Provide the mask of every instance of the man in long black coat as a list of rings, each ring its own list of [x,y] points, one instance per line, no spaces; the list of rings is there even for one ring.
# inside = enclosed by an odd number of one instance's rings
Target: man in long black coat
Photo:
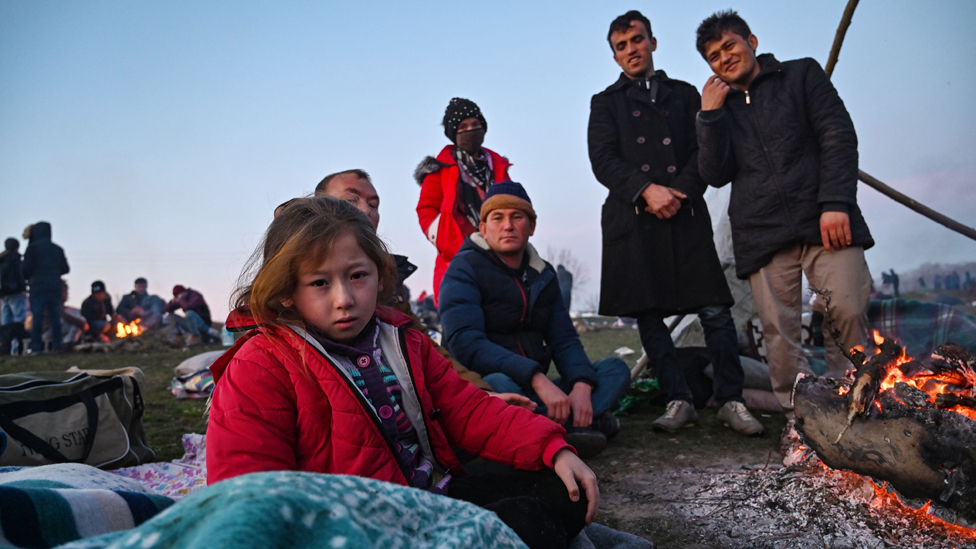
[[[736,331],[729,307],[734,303],[714,247],[710,216],[702,195],[707,185],[699,178],[695,119],[701,99],[695,87],[654,70],[652,54],[657,44],[648,21],[639,11],[631,11],[613,20],[608,37],[615,61],[624,70],[617,82],[592,98],[588,134],[589,155],[596,179],[610,190],[602,211],[603,251],[600,314],[637,317],[642,344],[668,401],[667,412],[653,423],[654,429],[672,432],[698,419],[664,318],[676,314],[698,313],[714,367],[714,394],[721,407],[719,417],[738,431],[750,435],[762,432],[762,425],[746,411],[742,397],[743,373],[739,359]]]

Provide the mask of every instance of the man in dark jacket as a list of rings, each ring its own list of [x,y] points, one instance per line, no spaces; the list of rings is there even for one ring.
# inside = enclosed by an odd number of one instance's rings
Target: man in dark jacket
[[[97,339],[108,342],[108,334],[112,327],[113,321],[122,319],[116,315],[111,299],[106,290],[104,282],[97,280],[91,284],[91,294],[81,304],[81,314],[88,323],[87,333]]]
[[[790,394],[797,374],[812,372],[800,346],[801,273],[805,273],[812,286],[832,292],[830,316],[842,339],[837,342],[824,330],[829,375],[843,375],[849,365],[838,347],[865,346],[866,311],[872,282],[863,254],[874,242],[857,204],[858,159],[857,140],[852,120],[825,72],[812,58],[780,62],[770,54],[756,55],[758,40],[735,11],[725,11],[708,17],[698,28],[697,48],[715,73],[703,87],[702,110],[697,121],[701,178],[716,187],[732,182],[729,210],[738,277],[749,280],[761,319],[774,391],[784,409],[792,410]],[[823,310],[822,297],[815,306]]]
[[[668,403],[666,412],[651,425],[657,430],[674,432],[698,418],[664,317],[680,314],[698,313],[714,368],[714,395],[720,406],[719,417],[738,432],[751,435],[762,433],[763,427],[745,408],[742,392],[744,378],[738,352],[738,341],[730,307],[734,303],[714,247],[711,221],[702,195],[707,186],[698,174],[698,148],[695,133],[695,117],[701,105],[697,89],[654,68],[652,53],[657,45],[648,20],[639,11],[631,11],[612,21],[608,37],[615,61],[623,71],[616,83],[592,98],[588,134],[589,155],[596,179],[610,190],[603,208],[603,255],[600,314],[637,318],[642,344]]]
[[[0,306],[2,310],[0,314],[0,356],[5,356],[11,354],[11,342],[15,339],[21,339],[25,338],[24,329],[24,324],[26,320],[26,282],[22,272],[22,259],[19,253],[19,241],[15,238],[8,238],[5,242],[5,249],[0,255]],[[23,350],[18,347],[19,352]]]
[[[51,241],[51,223],[42,221],[32,225],[29,231],[29,243],[24,255],[22,267],[23,274],[29,285],[32,320],[30,349],[32,353],[44,351],[44,344],[42,339],[45,315],[51,327],[51,346],[53,351],[60,351],[62,343],[61,322],[60,318],[62,287],[61,277],[70,271],[63,249]]]
[[[606,437],[615,434],[619,424],[608,412],[630,383],[630,372],[620,358],[609,358],[593,364],[589,361],[562,300],[554,268],[542,259],[527,241],[534,231],[536,215],[521,184],[505,181],[490,187],[480,212],[480,231],[468,237],[446,271],[440,293],[440,315],[448,348],[464,365],[479,373],[497,392],[525,394],[538,404],[537,413],[546,414],[559,424],[567,423],[570,441],[582,455],[594,455],[606,446]],[[561,378],[550,381],[546,374],[554,361]]]
[[[208,343],[212,335],[210,331],[212,327],[210,310],[204,298],[200,292],[177,284],[173,289],[173,298],[164,308],[164,313],[173,313],[178,309],[183,309],[185,317],[176,318],[178,328],[183,334],[188,345],[200,342]],[[176,316],[171,314],[170,318]]]
[[[121,299],[116,311],[127,323],[139,320],[140,329],[146,331],[154,329],[162,325],[164,310],[166,303],[160,296],[148,293],[148,283],[145,278],[139,277],[134,282],[134,291],[126,295]]]

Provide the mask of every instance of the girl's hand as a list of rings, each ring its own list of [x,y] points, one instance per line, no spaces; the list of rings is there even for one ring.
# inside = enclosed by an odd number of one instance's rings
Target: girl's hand
[[[534,411],[537,407],[536,403],[527,397],[516,393],[502,393],[488,392],[488,394],[502,400],[508,404],[524,408],[530,411]]]
[[[571,450],[564,448],[555,455],[553,461],[553,470],[565,484],[572,502],[579,501],[579,485],[581,483],[588,500],[587,511],[585,521],[589,525],[595,517],[598,509],[600,496],[596,474],[575,454]]]

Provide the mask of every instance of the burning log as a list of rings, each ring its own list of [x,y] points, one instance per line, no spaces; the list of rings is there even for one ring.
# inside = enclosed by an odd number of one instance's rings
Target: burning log
[[[884,340],[880,346],[880,352],[863,363],[855,372],[855,380],[852,388],[848,394],[848,404],[847,423],[839,433],[834,443],[838,443],[843,435],[851,426],[856,416],[867,414],[870,405],[876,398],[882,382],[887,378],[889,365],[904,355],[903,349],[890,340]]]
[[[857,370],[855,381],[808,376],[799,379],[794,389],[796,429],[805,445],[813,449],[824,464],[832,468],[847,470],[888,482],[902,495],[909,498],[927,499],[938,505],[951,509],[970,522],[976,522],[976,407],[976,372],[972,369],[974,358],[951,347],[940,348],[925,362],[910,360],[896,343],[885,340],[881,345],[880,352],[869,359]]]

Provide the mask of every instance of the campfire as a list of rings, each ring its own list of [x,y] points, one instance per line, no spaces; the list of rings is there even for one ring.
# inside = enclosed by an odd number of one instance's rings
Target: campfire
[[[857,368],[852,378],[835,379],[806,376],[799,379],[794,387],[795,427],[800,439],[786,461],[800,461],[812,450],[827,470],[846,471],[850,476],[863,475],[874,478],[875,496],[872,505],[885,506],[905,514],[976,540],[976,363],[976,359],[959,346],[949,344],[939,347],[927,358],[919,360],[909,357],[898,343],[875,332],[876,352],[868,358],[861,349],[853,349],[847,354]]]
[[[139,325],[140,319],[137,319],[127,324],[121,322],[117,322],[117,329],[115,334],[116,338],[121,339],[129,337],[135,337],[140,335],[142,331]]]

